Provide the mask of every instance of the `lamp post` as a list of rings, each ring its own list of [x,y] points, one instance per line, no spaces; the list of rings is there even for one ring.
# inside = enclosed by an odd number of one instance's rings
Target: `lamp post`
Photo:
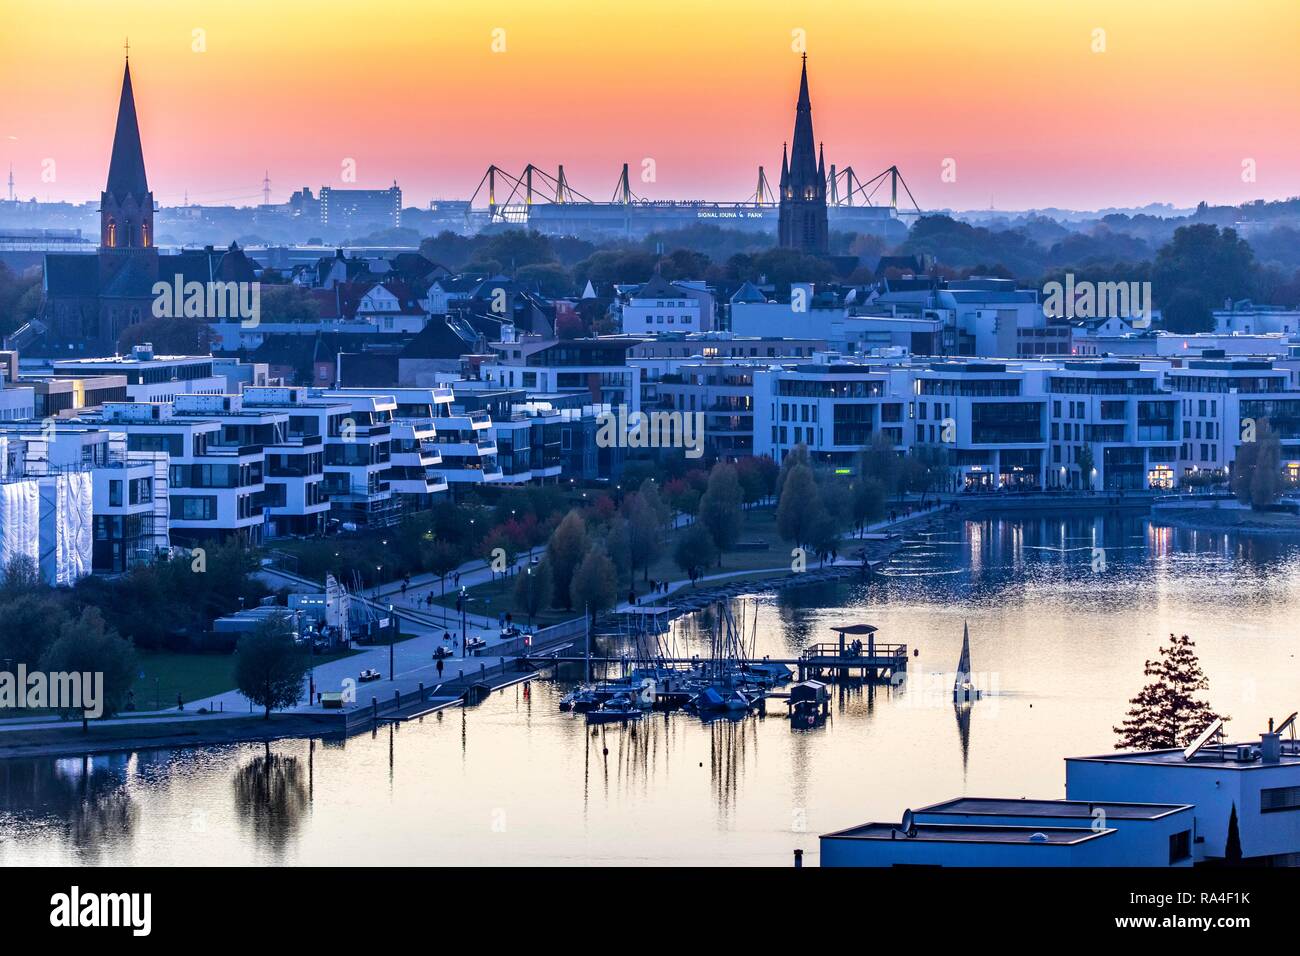
[[[461,641],[462,655],[466,650],[465,646],[467,635],[467,628],[466,607],[469,600],[465,588],[461,587],[458,603],[461,611],[461,616],[462,632]]]
[[[389,642],[390,652],[390,680],[395,680],[395,643],[397,635],[395,610],[393,604],[388,604],[390,636]]]

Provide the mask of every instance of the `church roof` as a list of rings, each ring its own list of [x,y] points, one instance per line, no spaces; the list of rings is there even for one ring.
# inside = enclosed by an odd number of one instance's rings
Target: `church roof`
[[[98,257],[94,255],[62,253],[47,253],[44,258],[44,278],[46,291],[51,297],[64,296],[98,296]]]
[[[125,67],[113,147],[106,190],[120,202],[130,195],[141,201],[149,192],[128,61]]]
[[[151,269],[151,262],[136,256],[123,257],[123,264],[99,289],[100,298],[146,299],[154,298],[153,288],[158,279],[158,273]]]

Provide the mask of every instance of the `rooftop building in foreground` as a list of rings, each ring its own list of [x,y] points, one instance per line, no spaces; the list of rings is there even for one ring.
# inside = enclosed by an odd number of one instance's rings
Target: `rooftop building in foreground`
[[[1254,743],[1204,743],[1187,748],[1066,758],[1066,800],[960,797],[904,814],[900,824],[873,822],[821,835],[821,866],[1035,866],[1183,867],[1206,863],[1236,862],[1269,866],[1300,866],[1300,743],[1271,730]]]
[[[1300,741],[1282,741],[1277,734],[1264,734],[1259,742],[1236,744],[1209,744],[1188,760],[1182,750],[1119,753],[1066,759],[1066,798],[1154,800],[1176,800],[1194,805],[1196,860],[1224,859],[1228,854],[1230,823],[1234,809],[1242,860],[1267,865],[1300,866]]]

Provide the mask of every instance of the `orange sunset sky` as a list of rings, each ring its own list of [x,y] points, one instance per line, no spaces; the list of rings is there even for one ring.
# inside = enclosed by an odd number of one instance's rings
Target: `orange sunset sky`
[[[1300,194],[1300,0],[934,0],[780,3],[768,0],[453,2],[441,0],[222,0],[9,0],[0,34],[0,165],[13,164],[19,198],[96,200],[105,180],[122,69],[123,41],[127,36],[150,181],[158,202],[258,203],[264,170],[269,170],[275,202],[302,186],[339,185],[343,160],[355,159],[359,187],[403,186],[406,206],[470,195],[490,162],[515,171],[529,161],[549,170],[563,162],[572,185],[593,199],[609,200],[621,163],[654,159],[657,181],[633,186],[649,198],[743,199],[753,192],[759,163],[776,180],[783,141],[791,136],[799,65],[792,30],[806,36],[815,128],[830,163],[853,166],[864,179],[895,162],[923,208],[1069,207],[1273,199]],[[940,180],[945,158],[956,160],[956,182]],[[41,182],[42,162],[54,159],[54,182]],[[1256,182],[1242,182],[1242,163],[1255,163]],[[1105,52],[1093,52],[1094,30],[1105,30]],[[496,29],[504,30],[505,51],[492,51]],[[195,52],[194,30],[204,30],[205,52]]]

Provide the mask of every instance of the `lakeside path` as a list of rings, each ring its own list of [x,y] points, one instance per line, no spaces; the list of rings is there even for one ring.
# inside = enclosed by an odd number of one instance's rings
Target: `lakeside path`
[[[520,655],[514,644],[499,639],[497,619],[466,613],[467,634],[489,640],[479,655],[465,655],[460,648],[460,622],[455,611],[437,606],[427,609],[427,593],[441,590],[436,575],[414,576],[403,601],[400,582],[391,583],[361,598],[383,613],[391,602],[401,620],[401,630],[414,636],[391,646],[386,644],[362,646],[357,653],[312,667],[310,678],[317,692],[341,691],[352,680],[357,700],[346,707],[344,713],[370,710],[372,699],[390,704],[396,694],[409,699],[424,685],[426,701],[406,704],[426,711],[458,703],[468,688],[481,681],[496,686],[530,678],[533,673],[516,667]],[[92,727],[150,729],[178,725],[194,736],[208,729],[216,739],[225,736],[216,725],[261,715],[239,691],[233,689],[187,702],[185,708],[141,711],[93,722]],[[788,564],[765,569],[732,571],[702,576],[694,584],[687,578],[669,582],[666,593],[643,596],[642,600],[671,603],[673,593],[688,593],[734,580],[753,578],[760,589],[764,578],[794,576]],[[23,734],[44,730],[69,731],[78,722],[34,717],[0,721],[0,748],[6,734]],[[276,719],[262,725],[271,736],[284,736],[277,724],[282,715],[336,719],[340,712],[306,700],[298,705],[275,711]],[[946,513],[932,507],[868,526],[865,534],[884,534]],[[483,562],[473,562],[461,568],[460,586],[470,588],[497,578]],[[266,570],[262,572],[280,586],[304,592],[322,585],[283,572]],[[568,623],[569,636],[558,635],[548,646],[552,649],[583,641],[580,617]],[[449,646],[442,636],[449,631],[453,656],[444,658],[441,678],[432,654],[438,646]],[[361,670],[378,670],[383,679],[356,684]],[[853,537],[845,539],[847,546],[878,544],[883,540]],[[833,565],[846,568],[862,567],[859,559],[842,557]],[[135,746],[166,746],[143,735]],[[116,750],[133,747],[130,737],[115,741]],[[514,563],[515,573],[528,566],[526,554]],[[613,613],[625,611],[632,605],[621,600]],[[528,651],[535,657],[549,648],[540,645]],[[303,736],[311,734],[310,724],[301,724]],[[209,714],[197,714],[199,707],[208,708]],[[819,565],[810,559],[810,571]]]

